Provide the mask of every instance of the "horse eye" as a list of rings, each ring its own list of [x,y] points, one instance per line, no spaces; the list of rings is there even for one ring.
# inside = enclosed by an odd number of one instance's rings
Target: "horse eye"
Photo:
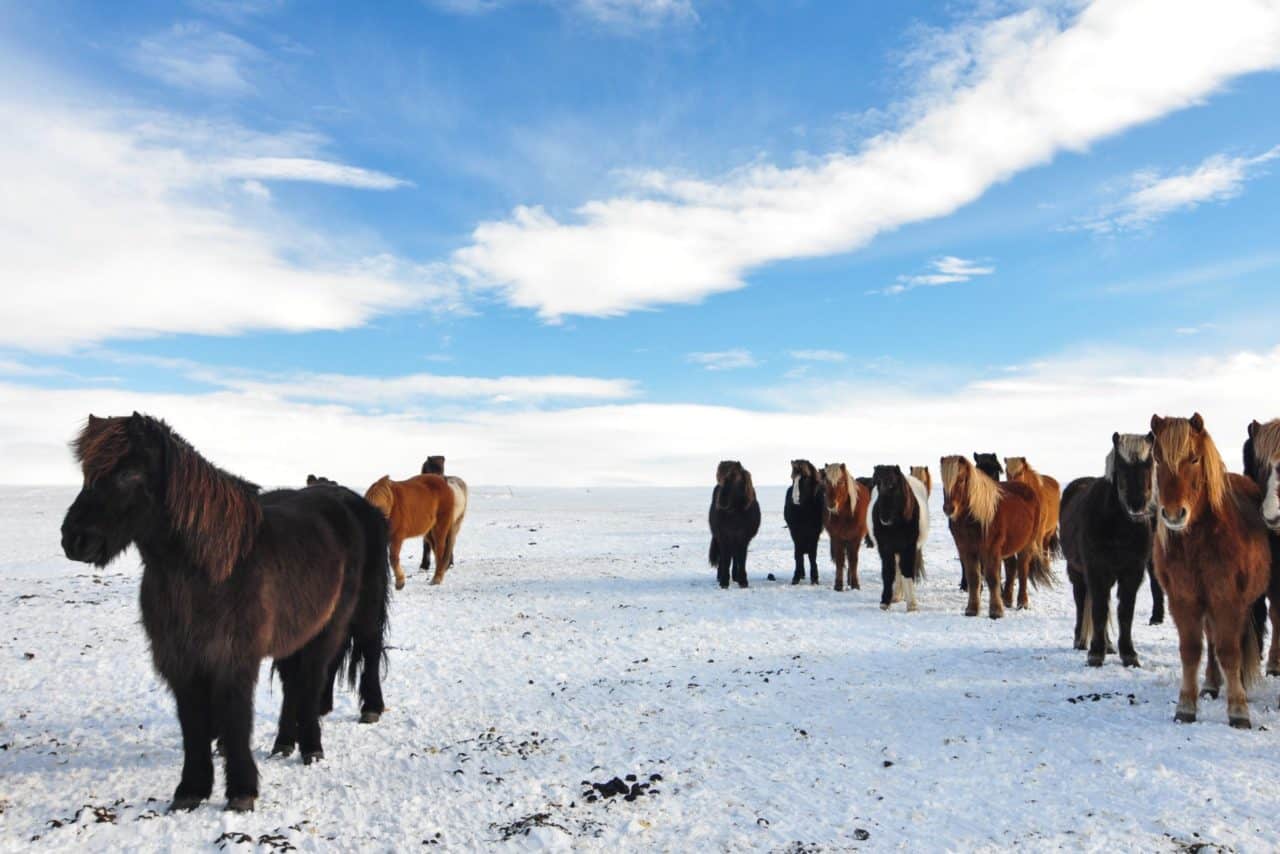
[[[141,472],[134,470],[123,470],[115,474],[114,478],[115,482],[118,486],[127,488],[135,486],[141,482],[143,477]]]
[[[1188,460],[1189,463],[1194,465],[1200,463],[1201,457],[1196,455],[1192,455]]]

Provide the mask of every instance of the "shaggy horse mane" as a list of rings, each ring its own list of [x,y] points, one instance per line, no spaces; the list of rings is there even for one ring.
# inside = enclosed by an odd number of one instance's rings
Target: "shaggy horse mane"
[[[1253,422],[1250,428],[1249,442],[1246,446],[1245,463],[1246,475],[1256,478],[1261,470],[1265,470],[1264,482],[1274,464],[1280,461],[1280,419],[1273,419],[1264,423]]]
[[[965,457],[957,455],[943,458],[941,462],[943,485],[949,496],[952,492],[962,469],[968,472],[968,483],[966,501],[969,513],[985,532],[995,518],[1001,496],[999,484],[975,466]]]
[[[153,447],[159,451],[165,491],[164,506],[171,525],[186,546],[194,563],[204,570],[215,584],[228,578],[237,563],[251,552],[263,516],[258,498],[259,487],[214,466],[162,420],[134,413],[133,417],[90,418],[72,446],[87,484],[111,472],[130,451]]]
[[[1160,456],[1166,465],[1173,468],[1197,453],[1196,436],[1200,437],[1199,448],[1206,489],[1210,506],[1215,515],[1222,515],[1228,495],[1232,490],[1226,466],[1210,434],[1204,429],[1202,419],[1197,415],[1191,419],[1172,417],[1160,419],[1153,417],[1153,431],[1155,435],[1155,446],[1161,450]],[[1199,423],[1198,428],[1193,420]]]
[[[800,468],[800,476],[805,477],[816,478],[820,475],[817,469],[808,459],[799,459],[791,461],[793,472],[796,468]]]
[[[1114,480],[1117,449],[1124,460],[1133,463],[1140,462],[1151,458],[1153,438],[1148,434],[1118,434],[1106,458],[1104,478],[1108,480]]]
[[[892,466],[876,466],[877,471],[882,471],[900,481],[904,496],[901,510],[903,520],[908,521],[914,520],[917,509],[917,502],[907,477],[897,465]]]

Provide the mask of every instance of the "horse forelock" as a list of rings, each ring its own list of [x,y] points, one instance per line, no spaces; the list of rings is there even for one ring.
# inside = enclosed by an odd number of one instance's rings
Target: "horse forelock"
[[[121,417],[97,418],[91,415],[72,445],[73,454],[80,464],[85,483],[90,484],[111,471],[129,451],[130,445],[127,429],[128,418]]]
[[[1280,419],[1273,419],[1259,425],[1256,432],[1251,436],[1253,455],[1253,470],[1245,473],[1264,484],[1269,477],[1274,465],[1280,461]]]
[[[834,512],[838,510],[843,500],[848,500],[851,507],[854,502],[855,489],[852,477],[843,463],[828,463],[823,470],[823,478],[829,486],[827,501],[828,507]],[[840,497],[840,491],[843,486],[844,497]]]
[[[1163,459],[1164,466],[1175,472],[1180,464],[1198,453],[1201,467],[1204,473],[1204,484],[1210,506],[1215,515],[1222,514],[1230,487],[1225,464],[1210,434],[1204,428],[1196,432],[1189,419],[1169,417],[1155,431],[1155,445],[1160,451],[1158,459]]]

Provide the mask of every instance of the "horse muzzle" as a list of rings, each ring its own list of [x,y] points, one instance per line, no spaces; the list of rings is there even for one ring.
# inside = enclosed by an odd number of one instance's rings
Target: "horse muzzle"
[[[1280,516],[1275,517],[1264,517],[1264,523],[1269,530],[1276,533],[1280,533]]]
[[[1162,508],[1159,512],[1159,520],[1166,529],[1173,532],[1181,532],[1187,528],[1189,520],[1189,513],[1185,507],[1180,509],[1179,514],[1175,517],[1170,517],[1166,510]]]
[[[64,529],[62,533],[62,545],[65,556],[72,560],[85,563],[96,563],[101,562],[101,557],[105,551],[105,537],[92,531],[80,531]]]

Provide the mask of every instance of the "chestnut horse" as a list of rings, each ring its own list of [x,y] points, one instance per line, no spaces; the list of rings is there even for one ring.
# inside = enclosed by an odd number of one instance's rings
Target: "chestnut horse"
[[[1243,450],[1245,474],[1253,479],[1260,489],[1264,490],[1264,499],[1275,495],[1274,487],[1270,483],[1280,459],[1280,419],[1274,419],[1265,423],[1254,420],[1248,427],[1248,437]],[[1272,634],[1266,668],[1267,675],[1280,675],[1280,530],[1271,521],[1276,518],[1274,513],[1265,520],[1270,530],[1271,572],[1267,596],[1270,600],[1270,611]],[[1254,607],[1262,610],[1266,610],[1266,602],[1261,600]]]
[[[821,472],[825,490],[823,523],[829,538],[831,557],[836,568],[834,590],[844,590],[847,569],[847,583],[850,589],[860,589],[858,570],[859,551],[868,530],[867,514],[870,497],[870,489],[852,477],[844,463],[827,463]]]
[[[1059,482],[1050,476],[1039,473],[1027,461],[1025,457],[1005,457],[1005,468],[1008,480],[1012,482],[1022,482],[1033,488],[1041,500],[1041,518],[1040,531],[1043,559],[1047,562],[1062,556],[1059,529],[1061,490]],[[1038,574],[1033,567],[1033,573],[1052,579],[1052,568],[1046,565]]]
[[[403,481],[394,481],[385,475],[369,487],[364,497],[387,517],[389,525],[390,558],[397,591],[405,586],[405,577],[400,564],[400,551],[404,540],[422,536],[431,544],[435,556],[436,568],[430,583],[436,585],[441,584],[449,567],[448,557],[452,552],[455,534],[452,526],[454,515],[454,491],[441,475],[428,474],[415,476]]]
[[[910,466],[909,471],[910,476],[914,477],[924,485],[927,498],[931,496],[931,492],[932,484],[930,471],[927,466]]]
[[[1197,714],[1197,677],[1205,634],[1209,640],[1209,659],[1205,680],[1205,692],[1216,697],[1226,671],[1228,723],[1237,728],[1251,728],[1246,691],[1261,675],[1261,639],[1266,620],[1257,620],[1252,607],[1268,586],[1270,563],[1268,536],[1260,510],[1262,496],[1255,482],[1244,476],[1229,473],[1198,412],[1189,419],[1152,415],[1157,501],[1159,525],[1153,550],[1155,567],[1179,635],[1182,681],[1175,721],[1195,722]]]
[[[467,511],[469,494],[467,485],[462,478],[445,474],[445,466],[446,458],[442,455],[430,455],[422,465],[421,474],[432,474],[444,476],[454,493],[454,505],[451,529],[455,545]],[[424,570],[430,569],[433,547],[428,535],[423,540],[423,550],[420,568]],[[454,555],[451,547],[447,556],[449,561],[448,569],[454,565]]]
[[[963,456],[946,456],[940,460],[945,513],[952,522],[951,529],[967,579],[968,599],[965,616],[977,616],[979,609],[980,572],[988,587],[990,619],[1004,617],[1004,608],[1011,605],[1014,575],[1020,580],[1018,608],[1027,606],[1026,584],[1029,577],[1035,584],[1042,580],[1031,576],[1032,565],[1047,566],[1041,558],[1040,503],[1034,490],[1022,483],[994,481]],[[1007,574],[1002,595],[1000,577],[1002,560]]]

